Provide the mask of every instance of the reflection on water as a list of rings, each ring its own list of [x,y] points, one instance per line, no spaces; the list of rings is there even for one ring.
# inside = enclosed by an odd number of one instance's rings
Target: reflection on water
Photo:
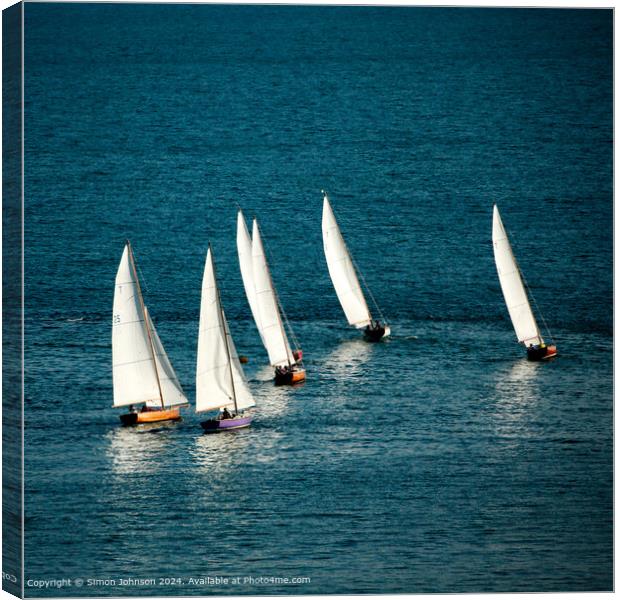
[[[363,368],[373,352],[373,345],[364,341],[363,339],[346,340],[341,343],[330,353],[326,356],[320,365],[321,374],[329,378],[344,382],[348,379],[358,377],[364,374]]]
[[[169,444],[169,433],[178,427],[178,423],[154,423],[128,427],[119,427],[112,430],[104,437],[107,444],[106,455],[110,461],[112,470],[116,475],[123,475],[137,471],[144,473],[154,473],[158,471],[162,462],[160,459]]]
[[[255,391],[255,397],[257,404],[257,409],[260,413],[258,417],[262,426],[269,426],[272,419],[282,417],[288,414],[291,410],[290,403],[292,394],[299,388],[291,386],[276,386],[273,382],[263,386]]]
[[[507,402],[510,404],[522,404],[531,400],[535,400],[538,389],[538,369],[542,364],[524,359],[520,359],[513,363],[509,369],[498,372],[495,387],[496,391],[501,402]]]
[[[250,428],[233,431],[211,434],[204,433],[195,435],[189,453],[192,460],[200,468],[211,475],[223,475],[237,464],[245,459],[252,432]]]
[[[529,424],[533,418],[532,413],[539,401],[540,387],[539,380],[540,368],[546,366],[541,363],[520,359],[513,363],[509,368],[498,371],[495,384],[495,410],[493,416],[497,432],[503,435],[512,436],[519,433],[523,435],[525,429],[529,429]]]
[[[258,369],[254,374],[253,379],[262,382],[268,382],[274,380],[274,369],[271,365],[267,364]]]

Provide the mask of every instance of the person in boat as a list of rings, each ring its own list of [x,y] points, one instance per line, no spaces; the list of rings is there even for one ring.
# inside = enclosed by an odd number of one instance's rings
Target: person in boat
[[[230,412],[228,411],[227,407],[225,407],[221,415],[221,419],[228,419],[232,418],[232,416]]]
[[[276,370],[279,375],[285,375],[290,371],[290,367],[285,365],[284,366],[280,366],[276,367]]]
[[[368,333],[375,331],[379,329],[380,329],[380,325],[379,321],[371,321],[366,327],[365,331]]]

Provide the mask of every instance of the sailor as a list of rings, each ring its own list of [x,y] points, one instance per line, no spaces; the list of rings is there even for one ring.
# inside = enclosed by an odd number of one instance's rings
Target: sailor
[[[228,419],[232,418],[232,416],[229,412],[227,408],[228,407],[225,407],[222,413],[221,418],[224,419]]]

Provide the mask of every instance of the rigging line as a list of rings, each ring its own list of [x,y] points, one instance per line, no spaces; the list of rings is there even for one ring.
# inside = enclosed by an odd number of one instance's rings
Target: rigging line
[[[145,291],[146,291],[148,295],[150,292],[148,284],[144,276],[139,263],[136,259],[134,254],[132,257],[133,259],[134,264],[136,268],[139,273],[139,277],[141,281]]]
[[[522,280],[534,304],[537,313],[543,323],[545,329],[552,343],[555,344],[555,340],[549,328],[542,312],[538,304],[535,296],[516,258],[513,251],[513,257],[519,273]],[[506,229],[507,235],[508,240],[510,245],[515,246],[514,241],[514,237],[511,231]],[[513,241],[511,244],[511,239]]]
[[[285,325],[292,340],[295,348],[297,350],[301,348],[299,341],[295,334],[287,315],[281,302],[276,288],[272,285],[277,304],[285,322]],[[273,263],[270,255],[270,261],[272,265]]]
[[[224,334],[228,363],[228,368],[230,376],[230,380],[233,394],[233,398],[235,413],[238,414],[238,410],[236,392],[234,380],[233,369],[230,347],[230,333],[228,329],[222,306],[220,292],[217,282],[217,274],[212,251],[211,254],[211,261],[215,286],[217,306],[218,310],[218,319]],[[209,243],[209,249],[211,249],[211,245]]]
[[[530,296],[531,297],[536,308],[538,314],[542,321],[546,331],[553,344],[555,344],[555,340],[549,328],[542,312],[536,300],[535,296],[532,291],[532,290],[520,269],[519,270],[521,276]]]
[[[301,347],[297,338],[293,330],[289,320],[280,300],[276,287],[273,284],[273,279],[270,274],[272,281],[272,287],[276,300],[277,304],[284,319],[286,328],[287,328],[296,350],[300,349]],[[268,264],[274,264],[271,253],[265,239],[264,232],[260,229],[259,229]]]
[[[362,272],[359,268],[353,256],[349,251],[352,263],[353,263],[356,270],[358,274],[362,280],[363,284],[371,299],[381,319],[386,326],[387,324],[387,320],[378,305],[366,281]]]

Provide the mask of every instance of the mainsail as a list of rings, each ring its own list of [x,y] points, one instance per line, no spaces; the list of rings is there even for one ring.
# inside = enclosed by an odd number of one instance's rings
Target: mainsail
[[[291,350],[283,325],[276,296],[256,219],[254,219],[252,234],[252,252],[253,276],[257,307],[262,333],[262,339],[269,356],[270,364],[274,366],[292,365],[296,362]]]
[[[211,251],[210,247],[207,254],[203,278],[198,343],[196,382],[196,411],[200,412],[227,407],[231,407],[240,410],[256,405],[245,379],[220,301]]]
[[[255,287],[253,274],[252,241],[250,237],[242,211],[239,209],[237,223],[237,245],[240,268],[243,284],[251,311],[263,344],[265,344],[262,332],[259,312],[257,304]]]
[[[134,404],[144,403],[148,406],[160,408],[187,404],[186,398],[144,305],[130,245],[126,243],[116,277],[113,310],[112,343],[114,406],[119,407]]]
[[[123,406],[140,403],[156,403],[161,407],[161,399],[156,368],[153,356],[153,350],[146,330],[144,313],[139,286],[131,258],[129,244],[126,244],[116,276],[113,309],[112,343],[114,406]]]
[[[492,236],[495,260],[500,283],[505,300],[518,340],[527,346],[531,344],[538,345],[544,342],[539,330],[530,305],[517,263],[500,216],[498,208],[494,204],[493,217],[493,231]]]
[[[350,325],[360,328],[366,327],[371,321],[371,316],[351,258],[337,223],[327,195],[324,195],[322,222],[322,228],[325,256],[331,278],[338,297]]]

